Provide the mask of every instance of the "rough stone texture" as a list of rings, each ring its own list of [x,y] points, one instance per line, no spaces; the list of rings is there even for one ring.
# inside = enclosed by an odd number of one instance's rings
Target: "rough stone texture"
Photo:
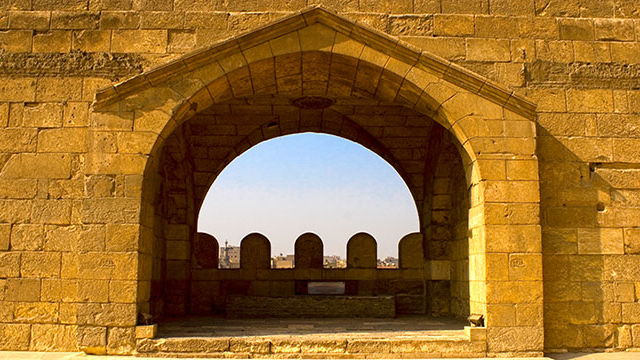
[[[494,355],[542,353],[543,347],[550,350],[638,347],[638,297],[640,286],[638,238],[640,199],[638,138],[640,103],[638,80],[640,18],[635,1],[458,1],[451,0],[330,2],[325,5],[352,20],[390,34],[480,75],[468,76],[449,65],[367,33],[359,27],[332,19],[334,27],[296,28],[314,17],[279,24],[288,31],[272,38],[264,34],[268,47],[247,40],[213,52],[220,57],[202,62],[189,58],[101,93],[97,90],[239,33],[265,25],[306,5],[298,1],[239,2],[185,1],[71,1],[37,0],[0,2],[0,281],[1,309],[0,349],[74,350],[81,343],[75,326],[104,327],[106,352],[131,353],[137,312],[188,312],[192,235],[199,203],[220,169],[243,151],[261,141],[289,133],[320,131],[353,139],[384,157],[405,179],[420,212],[430,297],[429,312],[462,315],[470,312],[486,314],[488,351]],[[336,104],[321,112],[291,112],[290,100],[304,95],[336,97]],[[436,122],[452,135],[456,158],[432,154],[451,153],[435,142]],[[528,107],[517,95],[528,96],[538,107]],[[172,249],[171,259],[156,249]],[[487,79],[505,86],[506,90],[491,86]],[[196,128],[209,133],[199,138]],[[215,288],[205,289],[215,299]]]
[[[62,52],[41,51],[37,53],[5,53],[0,55],[0,76],[42,77],[63,76],[106,78],[116,80],[132,76],[142,72],[146,62],[141,56],[130,54],[113,54],[108,52],[90,53],[66,50]]]
[[[301,235],[296,241],[294,254],[295,256],[295,260],[294,264],[296,268],[305,269],[321,269],[323,266],[323,244],[321,239],[317,235],[310,233]]]
[[[302,297],[288,297],[284,298],[274,297],[233,296],[227,299],[226,314],[232,318],[263,318],[292,317],[296,318],[361,317],[382,318],[395,316],[395,302],[393,296],[377,296],[373,297],[361,296],[356,297],[340,296],[328,296],[311,295]]]

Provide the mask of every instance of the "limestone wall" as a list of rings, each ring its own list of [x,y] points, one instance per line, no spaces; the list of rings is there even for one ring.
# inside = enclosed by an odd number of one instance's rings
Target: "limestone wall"
[[[140,123],[135,112],[118,117],[92,111],[91,104],[97,89],[165,63],[185,53],[267,23],[310,4],[304,1],[124,0],[12,0],[0,2],[0,288],[0,349],[69,350],[88,348],[115,353],[131,352],[138,309],[148,311],[148,284],[168,273],[177,276],[173,269],[157,266],[148,274],[149,263],[160,264],[168,238],[177,246],[194,230],[186,224],[165,224],[153,220],[181,208],[176,217],[197,212],[197,201],[189,205],[187,197],[175,196],[177,207],[156,207],[156,194],[172,195],[169,188],[159,186],[139,200],[143,180],[141,174],[156,139],[152,117]],[[636,0],[407,0],[325,1],[324,5],[349,18],[383,31],[507,86],[517,94],[526,95],[537,104],[537,152],[539,169],[522,160],[497,162],[485,179],[540,180],[541,207],[505,207],[486,216],[504,225],[519,225],[520,236],[495,226],[493,243],[486,244],[487,248],[500,248],[500,241],[517,237],[522,248],[537,251],[533,237],[542,225],[542,255],[495,251],[484,269],[493,281],[544,281],[544,293],[530,295],[540,301],[544,295],[544,345],[547,349],[640,348],[640,287],[639,126],[640,16]],[[489,305],[495,326],[540,327],[540,307],[521,303],[516,289],[498,294],[513,303]],[[521,134],[530,132],[525,121],[505,124],[496,120],[499,130],[515,143]],[[495,337],[525,344],[529,339],[511,339],[508,332],[496,332]],[[143,228],[151,228],[155,241],[138,238]],[[89,157],[88,150],[109,154],[103,158]],[[539,272],[543,262],[544,279],[529,275]],[[418,171],[412,178],[420,185]]]

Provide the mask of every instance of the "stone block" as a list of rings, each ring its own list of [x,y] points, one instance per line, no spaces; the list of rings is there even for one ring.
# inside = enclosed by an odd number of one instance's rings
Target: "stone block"
[[[10,246],[10,244],[11,224],[0,224],[0,251],[5,251],[9,250]]]
[[[487,38],[502,38],[517,34],[517,22],[509,17],[483,16],[475,16],[475,33],[476,37]]]
[[[542,351],[544,346],[544,332],[542,327],[489,327],[487,330],[487,351],[492,352],[525,351]]]
[[[5,296],[5,300],[10,301],[19,301],[32,302],[40,300],[41,280],[37,279],[29,279],[13,278],[9,278],[7,281],[7,291]]]
[[[31,332],[31,343],[30,350],[35,351],[77,351],[77,326],[44,324],[33,324]]]
[[[0,180],[0,198],[17,199],[30,199],[35,197],[37,190],[37,180]]]
[[[135,333],[136,339],[152,339],[156,337],[157,331],[157,325],[155,324],[153,325],[140,325],[135,327]]]
[[[321,239],[317,235],[310,233],[302,234],[296,241],[295,246],[295,267],[300,269],[319,268],[323,268],[323,244]]]
[[[53,11],[51,14],[51,29],[67,29],[71,30],[76,29],[76,30],[93,29],[97,28],[98,26],[100,15],[98,12],[94,12],[76,11],[72,12],[64,11]]]
[[[640,322],[640,303],[622,303],[622,323],[634,324]]]
[[[613,93],[609,90],[567,90],[567,107],[569,111],[581,113],[588,112],[600,113],[601,112],[613,112]]]
[[[315,340],[306,341],[302,342],[300,349],[302,353],[320,353],[324,354],[331,353],[343,353],[346,351],[347,341],[345,340],[332,340],[328,339],[324,340],[319,339]]]
[[[441,3],[443,13],[466,14],[488,14],[488,1],[484,0],[442,0]]]
[[[634,25],[632,20],[628,19],[594,19],[595,29],[595,37],[597,40],[614,41],[634,41]]]
[[[511,57],[510,42],[507,40],[481,39],[475,39],[471,38],[467,40],[467,60],[478,61],[492,61],[497,62],[506,61],[510,61]]]
[[[487,283],[487,303],[510,303],[514,304],[519,303],[537,303],[542,301],[542,281],[491,281]]]
[[[640,229],[631,228],[633,229],[624,229],[624,254],[640,254]]]
[[[39,302],[34,302],[30,303],[15,303],[14,318],[17,322],[30,323],[56,323],[59,319],[59,306],[57,303]]]
[[[21,276],[27,278],[47,278],[58,277],[60,276],[61,262],[61,254],[54,252],[31,252],[29,253],[23,253],[21,257]]]
[[[30,334],[31,325],[27,324],[0,324],[0,350],[10,350],[14,351],[19,350],[24,351],[29,350]]]
[[[36,80],[29,78],[2,78],[0,82],[0,101],[27,102],[35,101],[36,87]]]
[[[12,53],[31,52],[32,46],[32,30],[9,30],[7,31],[0,31],[0,47]]]
[[[78,302],[97,303],[104,303],[109,302],[109,280],[85,280],[78,281]]]
[[[433,34],[437,36],[460,36],[473,35],[475,30],[474,19],[472,15],[441,15],[434,15],[433,22]]]
[[[610,49],[610,44],[606,43],[594,42],[583,42],[576,41],[574,44],[575,60],[581,62],[592,62],[590,63],[611,62]]]
[[[128,224],[106,224],[106,247],[107,251],[133,251],[137,250],[140,229],[138,225]]]
[[[484,327],[477,327],[465,326],[464,329],[465,333],[468,337],[470,341],[475,342],[482,342],[486,341],[486,328]]]
[[[88,174],[111,174],[134,175],[143,173],[147,158],[145,155],[139,154],[115,154],[94,153],[86,155],[86,165]]]
[[[347,268],[377,268],[377,244],[375,239],[371,235],[364,233],[358,233],[350,238],[347,244]]]
[[[112,280],[109,284],[109,301],[119,303],[136,303],[137,287],[137,282],[133,281],[116,280]]]
[[[91,251],[103,251],[105,248],[105,230],[104,226],[98,225],[93,226],[79,225],[63,226],[49,225],[45,227],[45,240],[44,249],[48,251],[78,251],[82,252]]]
[[[593,20],[589,19],[561,19],[559,22],[560,38],[563,40],[594,40],[595,35],[594,29]]]
[[[185,52],[192,50],[196,47],[196,34],[195,30],[169,30],[168,37],[168,51],[180,53]]]
[[[87,144],[86,130],[78,128],[62,128],[58,129],[42,130],[38,136],[38,152],[56,152],[77,153],[86,151],[86,142]]]
[[[110,50],[111,42],[111,31],[103,30],[83,30],[73,32],[73,39],[72,46],[73,50],[76,50],[88,52],[106,52]]]
[[[543,325],[543,304],[515,304],[516,312],[516,326],[534,326],[539,327]]]
[[[31,218],[33,222],[47,224],[66,225],[71,223],[72,207],[72,202],[68,200],[34,200],[34,201],[31,213]]]
[[[399,268],[422,268],[424,264],[424,253],[422,248],[423,242],[423,234],[419,233],[416,233],[407,235],[400,240],[399,245]]]
[[[514,304],[494,304],[496,305],[488,304],[487,307],[487,318],[486,320],[488,325],[497,327],[516,326],[516,308]]]
[[[11,235],[12,250],[30,250],[35,251],[43,249],[44,241],[44,227],[40,224],[17,224],[12,226]]]
[[[20,275],[20,258],[21,254],[16,252],[0,252],[0,278],[19,277]]]
[[[46,30],[49,28],[50,20],[50,13],[46,11],[16,11],[9,14],[9,27],[12,29],[39,30]]]
[[[38,53],[65,53],[70,51],[71,47],[71,31],[55,30],[45,32],[38,33],[33,36],[33,52]]]
[[[119,132],[117,135],[117,144],[119,153],[147,154],[151,153],[152,149],[158,138],[157,134],[149,132]]]
[[[136,263],[134,253],[81,253],[77,255],[77,277],[81,279],[118,280],[132,280],[136,278],[137,268],[133,265]],[[64,264],[65,260],[63,258],[63,274],[65,269]]]
[[[268,340],[264,340],[244,339],[239,337],[237,338],[232,338],[230,341],[230,351],[237,353],[241,353],[266,354],[270,353],[271,349],[271,342]]]
[[[260,269],[268,269],[271,267],[270,260],[270,256],[271,252],[270,247],[270,243],[268,239],[262,235],[257,233],[249,234],[241,241],[240,266],[243,269],[253,270]]]
[[[542,280],[542,254],[509,254],[509,280]]]
[[[219,249],[219,245],[216,239],[211,235],[204,233],[197,233],[193,242],[194,250],[194,254],[197,264],[203,268],[212,269],[218,269]],[[190,247],[186,246],[186,253],[189,254]],[[181,241],[181,243],[189,243],[187,242]]]
[[[115,327],[122,326],[124,327],[131,326],[129,336],[134,337],[134,326],[136,322],[136,304],[92,304],[78,304],[78,325],[85,325],[104,326]]]
[[[100,355],[106,354],[107,327],[79,326],[78,329],[77,341],[80,349],[87,354]]]
[[[0,222],[5,223],[28,222],[30,219],[30,214],[32,206],[30,201],[26,200],[12,200],[0,199]]]
[[[578,252],[581,254],[624,254],[624,242],[622,229],[610,228],[601,228],[599,229],[578,229]]]
[[[168,34],[166,30],[114,30],[113,32],[111,46],[111,51],[118,53],[165,53],[167,48]]]
[[[22,125],[26,127],[37,127],[41,128],[54,127],[60,127],[62,123],[62,106],[54,103],[26,103],[22,112]]]
[[[101,29],[135,29],[139,27],[140,23],[140,13],[131,11],[103,11],[101,13],[99,27]]]
[[[403,40],[433,54],[449,60],[455,60],[464,58],[466,51],[466,44],[464,38],[450,37],[446,37],[402,37]]]
[[[78,280],[45,279],[43,278],[41,288],[41,301],[60,302],[74,302],[78,301]]]
[[[82,98],[82,78],[68,78],[62,77],[58,78],[50,77],[42,77],[38,79],[36,97],[36,101],[58,101],[62,102],[71,101],[80,101]]]
[[[85,10],[87,6],[87,2],[83,0],[70,0],[61,2],[54,0],[32,0],[32,8],[35,10],[45,10],[49,11],[53,9],[58,10],[66,10],[71,11],[76,10]]]

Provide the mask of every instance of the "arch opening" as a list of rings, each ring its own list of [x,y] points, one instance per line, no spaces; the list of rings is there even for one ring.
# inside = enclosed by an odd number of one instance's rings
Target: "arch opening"
[[[374,308],[392,310],[368,316],[420,315],[463,319],[469,312],[468,249],[466,234],[469,207],[464,167],[455,138],[434,121],[401,105],[358,98],[339,98],[330,105],[320,109],[300,108],[288,98],[279,95],[235,99],[211,106],[183,123],[168,138],[161,153],[158,177],[162,185],[156,195],[156,207],[164,210],[155,223],[161,223],[163,231],[156,241],[156,246],[165,252],[154,252],[154,291],[151,295],[153,311],[162,316],[204,315],[251,316],[278,315],[258,305],[272,298],[296,299],[314,295],[312,288],[330,282],[343,289],[341,295],[354,298],[352,305],[366,298],[384,299],[388,305]],[[396,238],[394,246],[399,255],[399,269],[377,269],[377,239],[359,231],[372,231],[365,228],[347,235],[341,244],[345,250],[346,269],[271,269],[272,246],[271,235],[254,233],[259,229],[245,227],[237,238],[239,269],[218,269],[220,260],[230,255],[224,246],[220,248],[218,261],[214,266],[209,262],[213,252],[200,250],[208,247],[224,245],[224,236],[216,238],[199,233],[198,222],[207,193],[224,174],[224,170],[255,148],[283,139],[310,135],[337,137],[348,140],[374,153],[406,188],[405,193],[416,216],[414,233]],[[293,245],[314,229],[301,229],[288,243]],[[260,315],[250,308],[260,308]],[[302,312],[302,317],[315,316]]]
[[[272,247],[271,259],[273,268],[294,268],[294,244],[300,235],[309,232],[317,234],[323,240],[325,265],[334,268],[346,267],[346,242],[352,236],[363,231],[374,235],[378,245],[378,265],[392,268],[398,266],[398,242],[405,235],[419,231],[419,220],[415,200],[404,180],[392,166],[375,153],[354,142],[332,135],[308,132],[278,137],[258,144],[237,157],[218,175],[208,191],[200,209],[198,219],[198,231],[216,236],[223,248],[220,254],[219,268],[239,268],[239,241],[252,232],[260,232],[270,239]]]

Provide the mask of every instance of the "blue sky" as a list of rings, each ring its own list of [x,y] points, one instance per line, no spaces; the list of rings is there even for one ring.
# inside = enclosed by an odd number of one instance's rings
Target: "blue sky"
[[[407,187],[396,171],[384,160],[374,153],[358,144],[335,136],[312,133],[305,133],[274,138],[257,145],[245,152],[226,167],[209,190],[199,216],[198,230],[214,235],[222,246],[226,240],[232,245],[238,245],[243,237],[252,232],[259,232],[271,239],[272,255],[292,254],[295,240],[301,233],[314,232],[323,239],[325,255],[339,255],[345,257],[348,238],[357,232],[365,231],[373,235],[378,243],[378,257],[397,256],[397,243],[403,235],[419,230],[418,219],[415,205]]]

